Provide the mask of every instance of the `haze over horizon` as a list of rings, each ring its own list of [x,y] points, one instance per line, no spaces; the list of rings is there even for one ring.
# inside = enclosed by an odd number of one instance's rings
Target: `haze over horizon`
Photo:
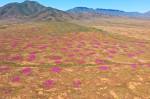
[[[36,1],[46,6],[56,8],[61,10],[65,10],[63,11],[76,7],[80,7],[97,8],[110,9],[114,9],[121,10],[129,12],[143,12],[141,13],[145,12],[150,11],[150,5],[149,7],[150,1],[148,0],[121,0],[123,1],[117,0],[103,0],[99,1],[95,0],[69,0],[71,1],[65,0],[53,0],[49,1],[45,0],[30,0],[32,1]],[[2,6],[8,3],[17,2],[22,2],[26,0],[1,0],[0,2],[0,6]]]

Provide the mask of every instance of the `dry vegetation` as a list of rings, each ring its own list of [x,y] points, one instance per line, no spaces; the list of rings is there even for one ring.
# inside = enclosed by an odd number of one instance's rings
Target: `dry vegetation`
[[[60,22],[42,22],[36,23],[14,24],[1,25],[0,30],[0,99],[150,99],[150,43],[149,41],[131,37],[119,35],[120,34],[112,34],[113,32],[117,32],[119,31],[111,30],[112,33],[106,33],[92,28],[88,28],[68,23]],[[126,23],[126,25],[122,26],[122,23],[126,22],[126,20],[122,21],[118,21],[119,27],[115,27],[117,21],[113,21],[110,25],[104,22],[101,26],[95,23],[94,27],[106,28],[106,32],[107,30],[113,27],[117,28],[122,27],[125,31],[129,27],[131,23]],[[142,27],[148,29],[148,26],[136,26],[137,30]],[[145,40],[148,34],[146,30],[146,35],[142,36]],[[140,25],[142,21],[137,21]],[[141,35],[139,32],[137,35]]]
[[[115,33],[124,35],[137,38],[139,39],[143,39],[150,40],[150,20],[134,19],[125,18],[121,18],[113,17],[115,18],[109,17],[104,17],[102,18],[97,18],[93,19],[86,21],[88,20],[82,20],[82,24],[87,26],[94,27],[100,29],[101,29],[110,33]]]

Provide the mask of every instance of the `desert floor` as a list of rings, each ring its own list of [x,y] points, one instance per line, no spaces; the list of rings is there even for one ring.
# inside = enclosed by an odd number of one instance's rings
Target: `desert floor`
[[[108,27],[103,24],[101,26],[97,24],[91,26],[98,27],[104,31],[98,31],[94,29],[88,29],[76,26],[74,29],[74,25],[69,25],[65,23],[59,23],[55,22],[50,24],[40,22],[42,23],[9,24],[0,26],[0,99],[150,99],[150,43],[149,39],[148,34],[149,29],[147,27],[140,29],[140,25],[137,30],[134,28],[127,30],[127,25],[123,27],[119,26],[108,26]],[[131,31],[137,34],[135,35],[131,34]],[[147,29],[147,32],[141,32],[146,30]],[[139,33],[137,32],[142,31]],[[119,33],[112,33],[117,32]]]

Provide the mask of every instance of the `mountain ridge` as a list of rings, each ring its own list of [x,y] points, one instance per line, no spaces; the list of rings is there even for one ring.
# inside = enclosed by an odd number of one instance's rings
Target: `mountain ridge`
[[[49,7],[45,7],[47,6],[42,5],[36,1],[26,0],[26,1],[19,3],[17,2],[9,3],[1,7],[0,8],[0,20],[5,20],[11,19],[18,20],[18,19],[27,21],[36,20],[49,20],[60,21],[73,20],[71,19],[89,18],[105,16],[125,17],[138,18],[146,18],[150,19],[150,11],[146,12],[147,13],[133,12],[129,12],[113,9],[105,9],[99,8],[93,9],[95,8],[81,7],[77,7],[70,9],[66,11],[63,11],[55,8]]]
[[[148,13],[133,12],[128,12],[120,10],[113,9],[109,9],[97,8],[96,9],[85,7],[77,7],[67,10],[68,13],[73,14],[80,14],[81,17],[81,14],[88,14],[86,13],[90,14],[88,13],[95,15],[93,14],[98,15],[103,15],[114,16],[127,17],[131,17],[135,18],[133,17],[138,18],[150,18],[150,12]]]
[[[35,1],[29,1],[27,0],[21,3],[17,3],[17,2],[7,4],[1,7],[0,8],[0,19],[20,19],[35,20],[64,20],[69,19],[71,18],[70,14],[69,14],[64,11],[59,10],[51,7],[46,7],[42,5]]]

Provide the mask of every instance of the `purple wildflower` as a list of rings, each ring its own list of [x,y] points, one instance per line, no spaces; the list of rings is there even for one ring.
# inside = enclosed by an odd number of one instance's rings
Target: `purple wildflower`
[[[27,67],[23,69],[22,68],[22,73],[25,75],[30,75],[32,71],[32,69],[28,67]]]

